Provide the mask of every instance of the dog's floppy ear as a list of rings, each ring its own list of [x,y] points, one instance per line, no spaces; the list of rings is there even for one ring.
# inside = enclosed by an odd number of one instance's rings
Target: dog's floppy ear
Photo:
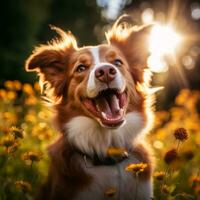
[[[131,73],[133,77],[135,82],[143,83],[144,79],[143,77],[144,73],[144,69],[147,68],[147,60],[149,53],[148,47],[149,47],[148,41],[150,32],[151,32],[153,25],[149,25],[143,26],[138,27],[130,25],[130,16],[126,15],[122,15],[116,22],[111,29],[106,35],[108,43],[115,46],[120,49],[122,53],[123,53],[129,65]]]
[[[55,97],[59,97],[62,95],[62,91],[64,86],[66,75],[66,73],[69,57],[73,51],[75,51],[77,47],[76,41],[74,37],[71,33],[66,33],[60,29],[55,27],[51,27],[61,36],[61,40],[55,40],[51,42],[51,44],[39,46],[40,47],[36,47],[31,56],[26,60],[25,67],[26,71],[36,71],[39,75],[40,79],[40,83],[44,86],[44,85],[54,93],[52,93]]]

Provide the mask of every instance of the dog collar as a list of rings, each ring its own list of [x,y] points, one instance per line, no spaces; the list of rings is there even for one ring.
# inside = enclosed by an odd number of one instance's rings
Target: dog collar
[[[96,154],[92,157],[85,154],[83,154],[84,161],[87,168],[93,167],[96,166],[110,165],[114,165],[119,163],[123,161],[129,157],[129,156],[128,152],[127,154],[124,154],[120,156],[118,155],[119,156],[114,156],[100,157]],[[91,165],[92,163],[92,167]]]

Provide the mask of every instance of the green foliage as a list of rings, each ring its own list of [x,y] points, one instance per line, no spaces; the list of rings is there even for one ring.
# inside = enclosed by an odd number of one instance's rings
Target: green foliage
[[[32,51],[35,45],[39,45],[41,43],[45,43],[57,35],[52,31],[50,30],[49,25],[52,24],[60,27],[67,31],[70,30],[76,34],[78,40],[81,40],[85,44],[94,44],[97,40],[93,29],[101,23],[100,13],[96,5],[96,1],[90,1],[86,0],[82,1],[66,0],[15,0],[17,1],[9,0],[1,2],[0,15],[1,32],[0,43],[0,56],[1,64],[0,85],[4,81],[17,79],[25,82],[33,80],[32,74],[27,75],[23,69],[25,60]]]
[[[77,38],[80,45],[94,45],[97,41],[97,35],[101,34],[99,30],[99,32],[95,32],[95,30],[99,27],[103,28],[102,27],[102,21],[101,17],[100,10],[96,5],[96,1],[82,0],[83,1],[65,0],[54,0],[51,5],[51,9],[50,11],[48,20],[46,21],[46,25],[43,27],[42,32],[42,39],[46,40],[48,35],[48,39],[56,35],[50,31],[49,32],[48,24],[51,24],[62,28],[66,31],[71,31],[76,37]]]
[[[44,178],[47,173],[48,163],[48,158],[46,150],[46,144],[51,142],[54,137],[54,133],[49,126],[48,123],[49,110],[45,109],[44,108],[38,96],[39,85],[35,83],[34,88],[28,84],[22,84],[17,81],[7,81],[5,84],[6,90],[2,89],[0,91],[0,168],[0,199],[3,200],[13,199],[17,200],[26,199],[32,199],[33,194],[35,193],[38,186]]]
[[[12,79],[17,78],[20,80],[25,80],[23,71],[24,61],[26,57],[32,50],[33,44],[37,43],[37,35],[40,29],[42,24],[46,19],[49,7],[51,0],[28,0],[30,1],[21,0],[11,1],[13,0],[8,0],[2,2],[0,10],[1,15],[0,19],[1,27],[2,27],[0,41],[1,46],[0,51],[1,68],[1,72],[0,79],[6,80],[7,79]]]

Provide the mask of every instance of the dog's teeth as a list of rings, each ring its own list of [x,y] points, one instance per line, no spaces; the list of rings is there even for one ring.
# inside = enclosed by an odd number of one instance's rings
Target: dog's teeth
[[[98,104],[96,107],[99,112],[100,110],[100,108]]]
[[[119,120],[121,117],[122,116],[115,117],[117,118],[114,118],[107,116],[105,112],[101,112],[102,117],[107,120],[112,122],[113,121]],[[123,112],[123,110],[124,109],[120,109],[120,111]],[[121,110],[122,110],[122,111],[121,111]]]
[[[124,110],[122,107],[119,112],[121,116],[123,114]]]
[[[105,112],[101,112],[103,118],[106,119],[107,119],[106,113]]]

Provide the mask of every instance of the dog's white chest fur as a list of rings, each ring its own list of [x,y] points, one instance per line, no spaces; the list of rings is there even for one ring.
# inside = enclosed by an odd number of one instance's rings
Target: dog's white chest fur
[[[129,200],[133,200],[137,198],[137,200],[150,200],[152,193],[151,183],[151,179],[144,180],[138,182],[135,178],[132,173],[124,171],[127,165],[133,163],[139,163],[142,161],[137,156],[132,154],[129,157],[118,163],[113,165],[107,165],[93,166],[91,161],[89,159],[86,163],[82,156],[82,158],[80,158],[84,171],[92,177],[92,183],[84,189],[77,194],[75,200],[101,200],[112,199]],[[109,147],[116,147],[127,148],[132,147],[133,149],[133,144],[138,135],[141,135],[141,133],[145,127],[145,123],[143,118],[141,114],[137,112],[131,112],[126,115],[126,122],[123,126],[116,129],[107,129],[100,126],[98,122],[93,119],[87,117],[81,116],[73,118],[70,122],[66,124],[66,129],[68,140],[80,150],[84,153],[91,156],[97,154],[100,156],[105,156],[107,151]],[[116,193],[111,197],[106,197],[105,192],[108,188],[116,188]]]
[[[140,113],[136,112],[131,112],[126,115],[126,122],[123,126],[116,129],[110,129],[104,128],[97,122],[93,119],[87,117],[81,116],[73,118],[70,122],[66,124],[66,129],[68,140],[84,153],[91,155],[95,153],[101,156],[106,154],[108,148],[113,146],[122,148],[127,147],[132,144],[133,140],[138,136],[138,134],[142,135],[141,132],[144,128],[144,122],[143,118]]]
[[[149,200],[152,196],[151,179],[145,180],[138,180],[134,177],[132,172],[126,172],[125,170],[126,166],[132,163],[140,163],[138,156],[133,154],[128,158],[117,164],[113,165],[93,166],[89,159],[85,162],[82,158],[83,162],[84,169],[86,173],[92,176],[92,183],[87,187],[78,193],[75,200],[106,200],[108,199],[117,200]],[[113,188],[115,191],[112,197],[107,196],[105,193],[109,188]]]

